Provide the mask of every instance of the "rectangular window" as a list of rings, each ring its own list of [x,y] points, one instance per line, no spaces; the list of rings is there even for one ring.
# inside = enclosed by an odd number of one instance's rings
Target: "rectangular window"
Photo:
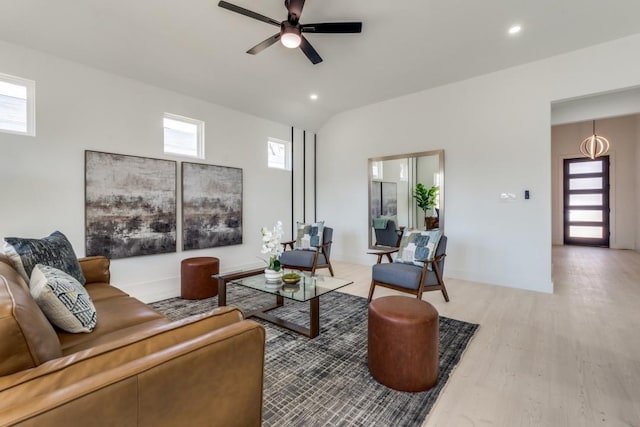
[[[0,74],[0,131],[10,133],[35,136],[35,82],[33,81],[3,74]]]
[[[165,113],[163,122],[164,132],[164,152],[171,154],[204,159],[204,122],[199,120],[189,118],[168,113]]]
[[[271,168],[286,170],[291,170],[291,142],[280,140],[272,138],[268,138],[268,145],[267,149],[268,159],[268,167]]]

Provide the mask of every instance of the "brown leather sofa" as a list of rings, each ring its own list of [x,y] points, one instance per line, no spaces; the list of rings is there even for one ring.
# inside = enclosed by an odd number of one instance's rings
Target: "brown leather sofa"
[[[77,425],[108,426],[258,426],[261,422],[265,329],[254,321],[244,320],[239,309],[226,307],[179,321],[172,321],[110,284],[109,260],[103,257],[81,258],[80,262],[86,281],[86,287],[96,307],[98,322],[93,332],[74,334],[62,332],[51,325],[30,295],[27,284],[12,266],[9,259],[0,254],[0,425],[41,426],[72,426]]]

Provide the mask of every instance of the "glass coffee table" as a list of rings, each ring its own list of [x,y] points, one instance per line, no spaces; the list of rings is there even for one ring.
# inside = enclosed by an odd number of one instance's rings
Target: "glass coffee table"
[[[294,271],[302,277],[298,284],[290,285],[283,282],[269,283],[265,280],[264,269],[257,269],[243,272],[214,276],[218,281],[218,306],[226,306],[226,289],[228,284],[238,285],[274,295],[276,302],[244,313],[245,318],[256,317],[311,338],[318,336],[320,331],[319,318],[320,310],[319,297],[353,283],[352,281],[326,276],[311,275],[305,272]],[[306,327],[275,316],[267,312],[283,306],[285,298],[299,302],[310,302],[310,328]]]

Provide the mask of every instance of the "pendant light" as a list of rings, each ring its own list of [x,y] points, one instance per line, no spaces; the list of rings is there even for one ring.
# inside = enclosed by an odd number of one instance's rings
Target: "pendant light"
[[[585,156],[591,159],[594,159],[603,155],[606,154],[610,147],[609,141],[605,138],[596,134],[595,127],[595,120],[593,120],[593,135],[589,137],[582,141],[580,145],[580,152]]]

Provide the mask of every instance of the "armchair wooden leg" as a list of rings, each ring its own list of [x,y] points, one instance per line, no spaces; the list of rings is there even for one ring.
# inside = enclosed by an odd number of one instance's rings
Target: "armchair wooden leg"
[[[333,269],[331,263],[328,263],[328,268],[330,272],[331,276],[335,276],[334,275]]]
[[[449,302],[449,299],[447,291],[445,286],[444,285],[444,281],[441,286],[442,286],[442,288],[441,290],[443,295],[446,302]]]
[[[434,271],[440,287],[441,287],[441,291],[443,295],[446,302],[449,302],[449,298],[445,285],[444,281],[441,274],[438,266],[437,263],[434,263]]]
[[[375,286],[375,282],[373,279],[370,286],[370,289],[368,297],[368,302],[371,302],[373,295]]]

